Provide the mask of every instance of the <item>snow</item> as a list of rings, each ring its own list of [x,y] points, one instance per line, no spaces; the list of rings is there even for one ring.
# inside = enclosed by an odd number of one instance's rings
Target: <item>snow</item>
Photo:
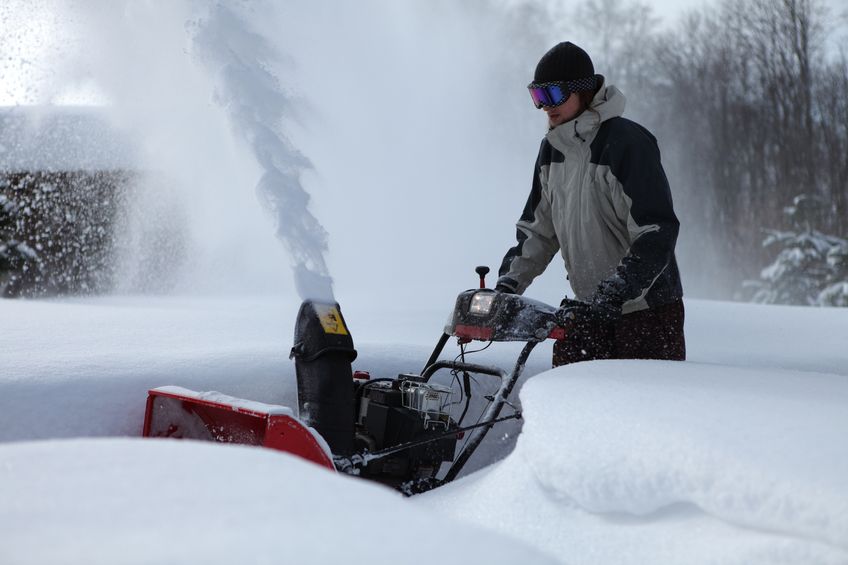
[[[489,473],[468,477],[464,481],[428,495],[420,503],[441,508],[449,516],[496,527],[557,555],[569,555],[569,563],[845,563],[848,558],[848,456],[844,434],[848,426],[848,380],[845,376],[788,371],[723,368],[701,363],[680,364],[644,361],[606,361],[559,368],[530,380],[520,394],[527,419],[514,453]],[[543,508],[541,517],[521,516],[492,521],[490,516],[509,516],[514,509],[536,512]]]
[[[215,93],[217,102],[224,107],[237,134],[245,140],[262,169],[262,175],[256,187],[257,194],[275,219],[277,234],[292,258],[296,287],[301,298],[333,303],[332,280],[326,265],[327,233],[309,209],[310,196],[301,183],[302,174],[312,166],[294,147],[280,126],[291,106],[290,96],[284,93],[278,79],[268,68],[281,57],[267,39],[255,32],[249,20],[223,4],[212,4],[207,16],[200,21],[193,37],[193,46],[198,56],[216,79]]]
[[[217,391],[194,391],[176,386],[162,386],[151,390],[156,392],[204,401],[223,404],[231,408],[250,412],[261,415],[269,415],[296,416],[291,408],[238,398],[223,394]]]
[[[16,172],[136,169],[135,150],[130,139],[120,133],[109,121],[105,111],[97,107],[67,106],[0,106],[0,170]]]
[[[0,446],[0,520],[3,542],[0,546],[0,561],[6,565],[58,563],[68,564],[233,563],[391,563],[427,564],[431,563],[464,564],[481,559],[486,563],[509,564],[524,558],[543,565],[557,563],[540,552],[477,527],[471,527],[449,519],[434,520],[432,512],[409,505],[396,492],[364,481],[343,477],[292,456],[264,449],[169,440],[84,439],[38,442]]]
[[[595,563],[848,563],[848,453],[843,433],[848,427],[848,356],[844,343],[847,311],[840,309],[768,306],[687,300],[688,362],[611,361],[578,364],[549,371],[550,342],[534,350],[519,390],[525,423],[500,423],[468,463],[471,473],[436,491],[407,500],[369,483],[322,473],[287,456],[259,449],[139,439],[147,389],[169,385],[224,394],[263,404],[295,406],[294,370],[288,356],[298,304],[285,296],[116,298],[53,301],[1,301],[0,444],[0,561],[4,563],[132,562],[163,563],[191,560],[310,561],[317,531],[343,536],[338,545],[319,544],[322,559],[380,562],[412,561],[422,554],[463,563],[520,558],[528,562]],[[357,303],[342,306],[359,354],[353,369],[369,370],[374,378],[420,370],[440,332],[447,308],[408,309]],[[498,344],[468,360],[510,368],[522,344]],[[364,532],[380,534],[381,551]],[[427,551],[409,552],[409,543]]]

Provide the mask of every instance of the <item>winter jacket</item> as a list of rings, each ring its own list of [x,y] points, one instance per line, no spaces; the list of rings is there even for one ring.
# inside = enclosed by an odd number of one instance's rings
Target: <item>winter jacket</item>
[[[557,251],[561,252],[576,299],[585,301],[614,300],[625,314],[672,302],[682,296],[682,287],[674,252],[679,226],[656,140],[643,126],[622,117],[626,100],[616,86],[600,87],[589,109],[573,120],[551,129],[541,143],[529,198],[517,226],[517,245],[507,252],[499,272],[498,285],[521,294],[537,275],[542,273]]]

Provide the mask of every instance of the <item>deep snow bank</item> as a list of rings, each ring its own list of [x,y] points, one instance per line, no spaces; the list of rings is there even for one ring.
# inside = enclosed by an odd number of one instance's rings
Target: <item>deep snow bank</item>
[[[579,364],[550,371],[529,381],[520,394],[527,418],[515,451],[493,469],[421,498],[420,503],[437,507],[451,515],[509,532],[574,563],[848,563],[848,451],[844,433],[848,428],[848,380],[845,376],[772,370],[749,370],[688,363],[632,362],[611,361]]]
[[[34,442],[0,445],[0,560],[4,565],[60,563],[64,564],[251,563],[287,563],[310,564],[342,563],[469,564],[555,563],[537,550],[486,531],[444,519],[403,502],[397,493],[364,481],[342,477],[294,457],[269,450],[184,441],[103,439]]]
[[[89,302],[0,301],[0,317],[4,322],[0,344],[0,390],[0,441],[89,436],[140,435],[147,389],[164,385],[179,385],[200,390],[216,390],[244,398],[282,405],[295,396],[293,373],[287,357],[296,305],[269,298],[232,299],[101,299]]]

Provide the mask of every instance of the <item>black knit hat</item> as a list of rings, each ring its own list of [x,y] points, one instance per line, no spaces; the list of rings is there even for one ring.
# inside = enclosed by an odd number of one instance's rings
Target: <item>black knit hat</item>
[[[540,83],[576,80],[594,78],[595,76],[593,64],[588,54],[581,48],[570,42],[561,42],[549,50],[541,59],[537,65],[533,83]]]

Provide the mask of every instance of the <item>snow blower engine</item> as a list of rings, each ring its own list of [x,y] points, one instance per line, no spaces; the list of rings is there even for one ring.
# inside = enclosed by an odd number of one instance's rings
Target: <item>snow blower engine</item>
[[[565,337],[554,318],[555,307],[516,295],[496,292],[485,287],[486,267],[477,267],[481,287],[459,294],[450,321],[420,374],[401,374],[394,378],[370,378],[369,373],[351,370],[357,353],[339,305],[304,301],[298,315],[291,357],[295,360],[299,420],[286,408],[232,398],[216,393],[198,393],[175,387],[163,387],[149,391],[144,428],[144,436],[186,438],[259,445],[290,452],[324,466],[389,485],[409,495],[422,492],[453,480],[495,424],[522,416],[507,400],[533,348],[544,339]],[[510,374],[497,367],[467,363],[465,346],[473,340],[490,342],[503,341],[526,342]],[[472,374],[500,379],[496,393],[480,397],[485,402],[482,412],[475,408],[474,424],[465,424],[473,394]],[[450,361],[439,359],[450,337],[456,337],[460,350]],[[449,385],[431,382],[432,376],[445,369],[453,377]],[[511,406],[511,414],[500,417],[503,406]]]

